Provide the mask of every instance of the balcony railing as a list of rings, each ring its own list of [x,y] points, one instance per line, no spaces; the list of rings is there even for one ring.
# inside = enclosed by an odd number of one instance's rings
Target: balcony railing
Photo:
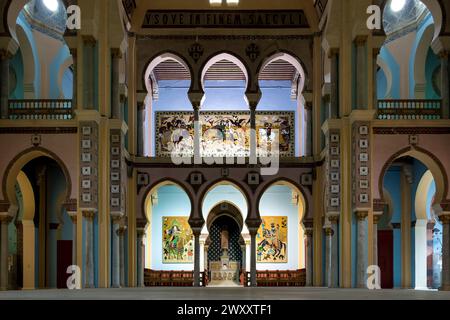
[[[8,117],[12,120],[69,120],[73,118],[72,100],[9,100]]]
[[[437,120],[442,119],[442,100],[378,100],[378,107],[377,118],[380,120]]]

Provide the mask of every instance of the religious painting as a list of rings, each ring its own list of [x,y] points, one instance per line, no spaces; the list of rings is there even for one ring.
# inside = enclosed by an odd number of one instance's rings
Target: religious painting
[[[163,261],[164,264],[173,263],[192,263],[194,258],[194,241],[193,234],[188,222],[188,217],[163,217],[162,231]]]
[[[243,157],[248,155],[249,145],[249,141],[250,117],[249,113],[241,112],[203,112],[200,116],[202,127],[202,156],[231,157]]]
[[[257,263],[288,263],[287,254],[288,218],[285,216],[267,216],[262,218],[262,223],[259,229],[256,237],[257,247]]]
[[[194,114],[191,112],[157,112],[156,115],[156,154],[160,157],[171,157],[172,155],[183,156],[193,156],[194,126]]]
[[[265,155],[278,154],[283,157],[295,157],[295,144],[294,146],[295,127],[294,112],[258,112],[256,116],[256,124],[258,143],[258,153],[261,155]]]

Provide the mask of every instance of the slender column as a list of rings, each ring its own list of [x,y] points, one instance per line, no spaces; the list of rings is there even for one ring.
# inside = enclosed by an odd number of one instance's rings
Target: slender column
[[[137,287],[144,287],[145,285],[144,280],[145,258],[145,250],[144,241],[145,229],[137,229]]]
[[[200,237],[201,229],[195,228],[195,231],[193,228],[194,240],[194,287],[200,287]]]
[[[367,36],[359,36],[355,38],[356,51],[357,67],[356,78],[357,76],[356,83],[356,107],[359,109],[367,109],[367,87],[366,85],[367,75],[366,58],[365,47]]]
[[[441,65],[441,94],[442,98],[443,118],[445,119],[449,119],[450,97],[449,90],[449,53],[446,51],[444,51],[440,53]]]
[[[325,262],[325,281],[324,285],[328,287],[332,287],[332,270],[331,272],[332,264],[332,238],[334,234],[333,230],[330,225],[329,225],[324,228],[325,234],[325,255],[326,253]]]
[[[330,109],[329,114],[330,118],[335,119],[339,116],[339,87],[338,83],[339,79],[339,49],[332,49],[330,53],[331,65],[330,79],[331,81],[330,104]]]
[[[94,109],[96,104],[95,103],[95,90],[94,92],[95,84],[95,54],[96,39],[92,36],[83,36],[84,48],[83,62],[84,66],[83,71],[83,86],[84,108],[89,109]]]
[[[77,77],[77,49],[75,48],[70,48],[70,53],[72,57],[73,61],[73,88],[72,105],[72,109],[73,111],[77,109],[77,82],[78,84]]]
[[[112,215],[112,230],[111,234],[112,240],[112,281],[111,286],[114,288],[120,288],[120,240],[119,235],[120,223],[122,219],[122,214],[119,215]]]
[[[85,264],[84,268],[85,272],[84,288],[95,288],[94,279],[94,237],[93,233],[94,223],[94,218],[96,214],[96,210],[85,210],[82,212],[86,223],[85,246]]]
[[[305,240],[306,252],[306,285],[307,287],[311,287],[313,283],[313,265],[312,261],[313,255],[313,230],[312,228],[308,228],[305,233],[306,241]]]
[[[377,78],[378,69],[378,65],[377,61],[380,50],[379,48],[373,48],[373,58],[372,62],[373,72],[373,109],[377,110],[378,106],[378,81],[377,83],[378,77]]]
[[[357,282],[356,284],[358,288],[366,288],[367,258],[367,236],[368,232],[367,227],[367,223],[368,211],[356,211],[356,214],[358,222],[357,229],[358,229],[357,234]]]
[[[250,103],[250,125],[251,129],[250,134],[250,163],[256,163],[257,155],[257,143],[256,122],[256,110],[257,104],[255,103]]]
[[[195,161],[196,165],[201,157],[201,139],[202,133],[201,135],[200,114],[200,105],[195,103],[191,103],[193,104],[194,114],[194,147],[194,158],[198,161]]]
[[[143,102],[138,102],[137,124],[137,132],[138,138],[137,136],[138,147],[138,151],[137,149],[138,156],[143,156],[144,154],[144,131],[145,111],[145,103]]]
[[[111,69],[112,84],[111,89],[111,93],[112,119],[122,119],[120,104],[120,99],[119,76],[119,65],[121,57],[121,53],[120,49],[111,49],[112,62]]]
[[[371,264],[378,266],[378,224],[380,220],[381,216],[382,215],[376,214],[374,214],[373,217],[373,260],[372,258],[373,263]]]
[[[339,284],[338,281],[339,280],[338,273],[338,267],[339,263],[338,254],[338,227],[339,215],[333,215],[328,217],[331,224],[332,233],[331,236],[331,256],[330,279],[330,287],[337,288]]]
[[[68,212],[68,214],[72,222],[72,265],[77,265],[77,212]]]
[[[311,156],[312,154],[312,138],[313,134],[312,127],[312,103],[306,101],[304,110],[305,112],[306,132],[306,143],[305,150],[306,156]]]
[[[9,276],[8,269],[8,258],[9,254],[8,241],[8,224],[12,221],[12,217],[8,215],[3,215],[3,213],[0,217],[0,237],[1,235],[0,242],[0,290],[8,290],[8,280]]]
[[[117,233],[119,237],[119,243],[120,249],[119,247],[120,253],[120,285],[121,287],[125,287],[125,241],[124,237],[126,230],[126,226],[121,226],[123,227],[120,227]]]
[[[447,212],[440,215],[439,214],[439,218],[442,224],[443,229],[442,242],[442,277],[441,275],[442,282],[440,290],[443,291],[450,291],[450,213]]]
[[[251,246],[250,255],[251,253],[250,262],[251,282],[251,286],[253,287],[257,287],[257,277],[256,258],[256,237],[257,231],[250,231],[251,241]]]
[[[8,119],[8,110],[9,88],[9,67],[11,55],[7,50],[1,49],[0,52],[0,85],[1,83],[0,92],[0,109],[1,119]]]

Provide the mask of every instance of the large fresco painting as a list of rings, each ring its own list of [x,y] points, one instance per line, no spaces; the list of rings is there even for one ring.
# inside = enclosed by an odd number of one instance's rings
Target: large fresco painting
[[[257,263],[287,263],[288,261],[287,253],[288,219],[286,216],[267,216],[262,218],[262,223],[259,229],[256,237],[257,245]]]
[[[194,242],[193,234],[188,222],[188,217],[163,217],[162,231],[163,261],[164,264],[175,263],[192,263],[194,256]]]
[[[211,156],[220,157],[243,157],[249,155],[250,143],[250,112],[201,112],[200,117],[202,138],[201,143],[201,154],[205,157]],[[173,154],[181,156],[193,156],[194,126],[194,112],[156,112],[156,119],[157,130],[156,139],[156,156],[161,157],[169,157]],[[258,155],[278,154],[282,157],[295,157],[295,146],[294,142],[295,128],[294,112],[257,112],[256,119],[258,146]]]
[[[285,157],[295,157],[295,146],[294,144],[295,128],[294,112],[258,112],[256,116],[256,127],[258,135],[258,146],[259,154],[266,154],[279,153],[280,156]],[[278,141],[278,150],[276,150],[274,143]]]
[[[209,156],[224,157],[232,155],[239,157],[244,157],[248,155],[249,145],[249,139],[250,135],[249,131],[250,127],[250,117],[249,113],[241,112],[206,112],[201,114],[200,118],[202,125],[202,156]]]
[[[162,157],[169,157],[173,154],[184,156],[189,156],[193,155],[194,118],[194,114],[191,112],[156,112],[156,119],[157,129],[156,134],[156,155]]]

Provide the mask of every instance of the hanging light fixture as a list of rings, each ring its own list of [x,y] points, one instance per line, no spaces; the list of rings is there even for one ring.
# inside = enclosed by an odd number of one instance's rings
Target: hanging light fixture
[[[223,2],[223,0],[209,0],[210,5],[213,6],[221,6]],[[230,6],[237,6],[239,4],[239,0],[226,0],[227,5]]]
[[[58,0],[43,0],[43,4],[44,4],[46,8],[52,12],[56,12],[58,9],[59,5]]]
[[[406,0],[391,0],[391,5],[390,7],[393,12],[397,12],[401,11],[404,7],[406,3]]]

